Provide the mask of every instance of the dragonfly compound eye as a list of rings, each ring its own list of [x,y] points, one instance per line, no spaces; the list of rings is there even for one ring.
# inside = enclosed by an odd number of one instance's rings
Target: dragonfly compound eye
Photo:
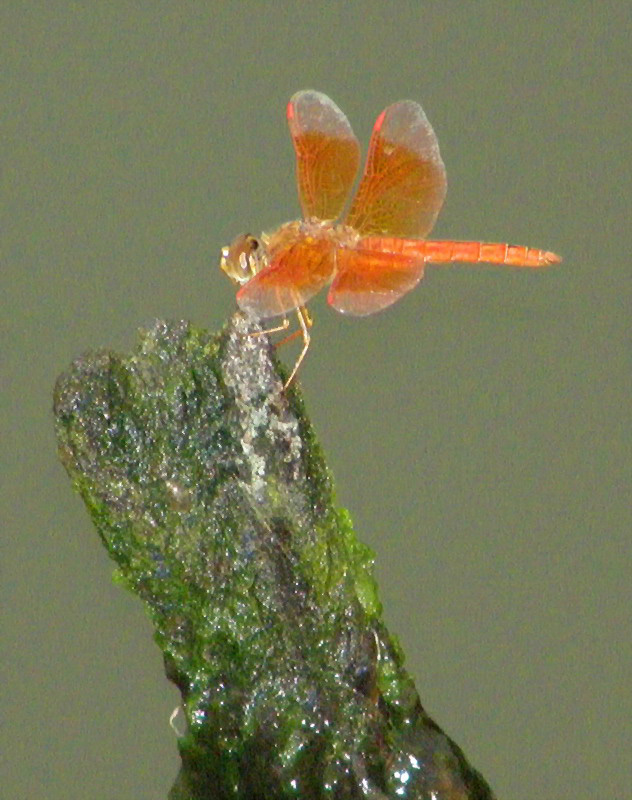
[[[249,234],[241,234],[230,245],[222,248],[220,258],[220,267],[232,281],[240,285],[247,283],[261,269],[261,250],[259,240]]]

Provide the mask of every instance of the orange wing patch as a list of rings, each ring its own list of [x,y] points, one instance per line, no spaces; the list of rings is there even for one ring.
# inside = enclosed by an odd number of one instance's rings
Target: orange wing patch
[[[237,293],[237,303],[242,310],[260,318],[265,318],[283,314],[306,304],[310,298],[326,285],[332,277],[334,266],[334,245],[329,239],[321,238],[303,237],[277,252],[270,264],[248,281]]]
[[[364,173],[345,223],[363,234],[388,235],[411,237],[424,237],[432,228],[443,202],[447,186],[445,168],[440,155],[437,138],[421,106],[412,101],[401,101],[386,108],[376,121],[371,139]]]
[[[304,219],[334,220],[342,213],[357,174],[360,156],[359,144],[345,115],[331,99],[319,92],[309,90],[296,93],[288,103],[287,118],[296,155],[298,191]]]
[[[339,248],[336,252],[336,276],[331,286],[328,296],[328,301],[337,311],[357,316],[369,315],[386,308],[416,286],[423,276],[425,262],[421,259],[396,253],[362,249],[362,240],[357,248]]]

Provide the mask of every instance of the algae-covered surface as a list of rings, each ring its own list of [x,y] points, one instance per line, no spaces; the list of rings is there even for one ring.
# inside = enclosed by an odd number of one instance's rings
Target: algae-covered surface
[[[373,553],[356,538],[348,513],[335,505],[331,479],[296,387],[283,391],[283,378],[266,337],[249,335],[258,330],[255,322],[237,313],[218,336],[184,323],[155,322],[129,356],[101,351],[81,357],[59,379],[55,390],[56,424],[61,460],[85,502],[103,542],[117,566],[116,578],[142,599],[155,627],[155,639],[163,652],[167,675],[180,688],[187,729],[178,741],[183,765],[169,796],[172,800],[318,798],[417,798],[427,800],[492,799],[492,792],[456,746],[424,712],[412,681],[404,669],[401,650],[385,628],[373,572]]]

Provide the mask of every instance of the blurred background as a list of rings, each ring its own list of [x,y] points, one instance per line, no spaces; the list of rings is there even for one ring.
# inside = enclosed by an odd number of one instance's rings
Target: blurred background
[[[137,329],[156,317],[185,318],[217,330],[234,308],[234,289],[216,267],[218,249],[244,230],[256,233],[298,216],[292,149],[285,123],[285,103],[295,90],[314,87],[329,94],[345,111],[364,145],[378,112],[398,98],[420,100],[437,133],[448,172],[449,192],[435,237],[507,241],[551,249],[565,256],[563,265],[540,273],[488,267],[430,268],[422,285],[387,312],[364,319],[345,319],[316,299],[313,344],[300,375],[306,403],[336,479],[339,502],[351,510],[359,537],[373,547],[387,624],[400,637],[425,708],[457,742],[502,798],[632,799],[630,783],[630,431],[629,314],[630,292],[629,142],[630,16],[624,3],[571,1],[541,4],[434,2],[130,2],[6,2],[2,3],[1,305],[2,455],[1,656],[3,798],[165,798],[178,768],[176,738],[167,721],[179,695],[167,681],[142,605],[110,582],[112,565],[56,457],[50,396],[56,376],[86,348],[133,348]]]

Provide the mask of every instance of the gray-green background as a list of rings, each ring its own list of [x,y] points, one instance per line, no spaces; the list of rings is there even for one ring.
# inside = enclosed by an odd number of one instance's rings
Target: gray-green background
[[[284,104],[297,88],[319,88],[345,109],[363,143],[379,110],[399,98],[421,100],[438,134],[449,178],[448,199],[435,231],[437,237],[498,239],[550,248],[566,257],[562,267],[539,273],[462,266],[431,269],[422,285],[386,313],[362,320],[341,318],[317,299],[313,345],[300,376],[310,412],[360,536],[374,548],[387,622],[401,639],[425,706],[505,799],[624,800],[631,797],[629,422],[630,381],[625,352],[630,295],[629,90],[630,13],[623,2],[271,2],[3,2],[1,87],[2,431],[2,780],[2,798],[164,798],[179,765],[168,717],[177,702],[139,602],[110,583],[111,566],[56,457],[50,410],[53,379],[85,348],[133,346],[136,328],[155,317],[185,318],[216,329],[234,308],[233,289],[215,267],[218,249],[239,232],[270,228],[299,214]]]

